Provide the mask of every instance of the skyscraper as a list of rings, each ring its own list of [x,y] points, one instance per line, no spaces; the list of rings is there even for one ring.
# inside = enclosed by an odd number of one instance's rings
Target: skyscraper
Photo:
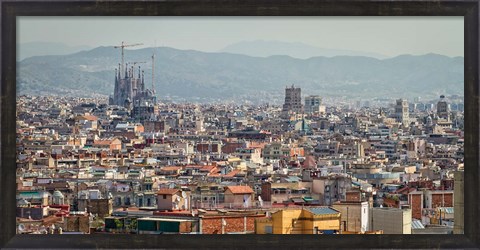
[[[299,113],[303,112],[303,107],[301,97],[301,88],[296,88],[293,84],[290,88],[286,87],[285,90],[285,101],[283,107],[283,111],[286,112],[292,112]]]
[[[444,95],[442,95],[441,94],[440,99],[437,103],[437,116],[440,118],[444,119],[449,120],[450,106],[446,99]]]
[[[409,121],[409,108],[407,100],[402,99],[398,99],[396,100],[395,111],[395,117],[397,121],[397,122],[401,122],[404,126],[408,125]]]

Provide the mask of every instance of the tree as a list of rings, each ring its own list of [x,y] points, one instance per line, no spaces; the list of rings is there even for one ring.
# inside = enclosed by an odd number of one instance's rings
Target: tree
[[[122,229],[123,227],[123,221],[118,219],[115,219],[114,222],[116,226],[116,229]]]
[[[137,220],[135,219],[131,219],[129,222],[129,224],[125,226],[127,230],[136,230],[137,228]]]

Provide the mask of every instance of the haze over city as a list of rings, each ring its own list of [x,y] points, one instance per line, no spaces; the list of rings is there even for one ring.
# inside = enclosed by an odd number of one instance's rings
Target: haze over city
[[[260,40],[294,43],[298,42],[319,48],[348,50],[375,53],[389,57],[405,54],[419,55],[434,53],[452,57],[463,56],[464,36],[463,17],[142,17],[79,17],[19,17],[17,26],[18,30],[17,39],[18,44],[34,42],[49,42],[62,43],[69,46],[88,46],[92,48],[100,46],[113,46],[126,39],[130,42],[142,42],[147,47],[160,46],[165,46],[180,49],[189,49],[207,52],[217,52],[230,45],[238,42]]]

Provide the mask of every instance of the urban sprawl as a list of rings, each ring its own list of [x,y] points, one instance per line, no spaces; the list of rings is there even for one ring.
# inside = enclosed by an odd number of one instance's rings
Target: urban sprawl
[[[436,100],[383,99],[381,107],[373,107],[373,101],[328,105],[317,95],[303,95],[301,88],[293,85],[286,87],[284,105],[252,105],[180,103],[157,101],[155,90],[147,88],[143,70],[122,63],[115,71],[115,87],[109,99],[100,98],[17,96],[17,234],[93,234],[97,233],[150,234],[382,234],[463,233],[463,97],[442,95]]]

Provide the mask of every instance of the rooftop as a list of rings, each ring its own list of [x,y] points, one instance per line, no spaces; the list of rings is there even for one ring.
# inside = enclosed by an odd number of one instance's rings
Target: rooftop
[[[165,194],[166,195],[172,195],[180,191],[179,189],[159,189],[157,192],[157,194],[161,195]]]
[[[255,192],[248,186],[227,186],[227,189],[231,191],[234,194],[250,194]]]
[[[316,215],[324,215],[333,214],[337,214],[340,212],[336,210],[329,207],[315,207],[313,208],[307,208],[305,209],[311,212]]]

